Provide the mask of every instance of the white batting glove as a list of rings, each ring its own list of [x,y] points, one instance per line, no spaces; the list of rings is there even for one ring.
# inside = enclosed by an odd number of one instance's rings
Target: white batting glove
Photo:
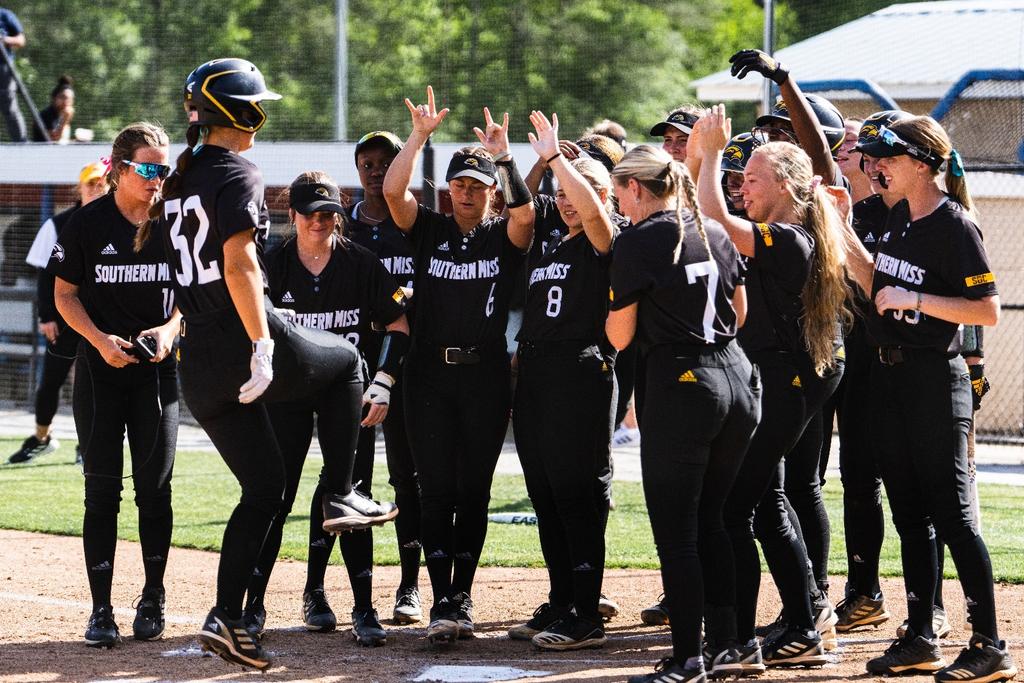
[[[382,371],[378,371],[363,396],[363,402],[378,405],[389,405],[391,389],[396,380],[390,375]]]
[[[273,371],[272,362],[275,342],[271,339],[260,339],[253,342],[253,352],[250,363],[251,375],[250,379],[240,387],[239,401],[246,404],[251,403],[264,393],[273,379]]]

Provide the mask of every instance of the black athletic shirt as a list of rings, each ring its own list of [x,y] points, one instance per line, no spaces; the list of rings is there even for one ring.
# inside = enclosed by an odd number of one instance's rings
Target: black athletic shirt
[[[997,294],[995,279],[987,258],[979,228],[957,203],[949,199],[929,215],[911,223],[905,199],[892,207],[876,252],[872,290],[872,300],[882,287],[893,286],[910,291],[948,297],[961,297],[974,300]],[[881,346],[929,349],[944,352],[958,352],[958,325],[913,310],[889,311],[880,316],[874,306],[867,320],[868,329]]]
[[[38,317],[41,322],[47,322],[56,321],[62,330],[67,327],[65,322],[57,310],[54,301],[54,283],[57,267],[61,263],[52,257],[40,271],[37,280],[37,295]],[[81,205],[80,201],[73,206],[51,217],[58,241],[69,218]]]
[[[394,278],[399,285],[412,288],[414,286],[415,270],[413,244],[407,235],[397,228],[390,216],[380,223],[373,225],[358,220],[357,210],[354,206],[349,216],[345,216],[345,236],[357,244],[373,252]]]
[[[745,259],[746,266],[747,318],[737,337],[747,354],[763,351],[787,351],[797,353],[807,353],[799,320],[803,314],[802,291],[808,275],[814,248],[814,240],[800,225],[772,223],[753,223],[755,249],[753,258]]]
[[[104,333],[117,335],[127,340],[136,336],[140,331],[165,323],[173,310],[175,299],[171,281],[171,272],[161,244],[150,239],[138,254],[133,249],[136,227],[122,215],[115,202],[114,193],[110,193],[75,211],[70,217],[60,234],[51,256],[52,269],[56,276],[79,287],[78,296],[93,323]]]
[[[528,342],[577,340],[588,344],[602,342],[604,338],[604,326],[607,317],[611,254],[602,255],[595,251],[583,230],[576,235],[563,241],[561,238],[551,240],[540,260],[528,271],[527,290],[522,326],[517,339]]]
[[[296,323],[306,327],[325,330],[341,335],[366,354],[365,344],[370,338],[371,321],[385,326],[397,320],[405,311],[405,297],[391,275],[372,252],[344,238],[337,238],[328,263],[320,274],[314,276],[299,260],[296,238],[292,238],[267,255],[267,271],[271,299],[275,307],[291,309],[296,312]]]
[[[448,346],[468,347],[504,343],[511,294],[515,276],[524,259],[524,253],[509,240],[507,233],[508,218],[487,218],[466,235],[462,234],[455,219],[420,206],[417,219],[409,235],[416,252],[415,317],[414,335],[425,342]]]
[[[704,223],[711,251],[710,258],[690,213],[684,212],[684,237],[677,264],[672,262],[673,250],[678,241],[679,229],[674,211],[663,211],[653,214],[630,230],[623,232],[615,242],[611,272],[610,309],[619,310],[639,301],[637,339],[644,349],[667,343],[697,345],[728,342],[736,336],[736,316],[732,301],[736,287],[742,283],[742,266],[736,249],[722,226],[705,216]]]
[[[884,230],[885,223],[889,212],[889,208],[882,199],[881,195],[874,194],[852,205],[852,225],[855,232],[867,250],[873,253]]]
[[[159,229],[174,276],[179,306],[186,320],[192,315],[234,309],[223,275],[224,269],[223,243],[238,232],[253,231],[266,289],[266,276],[262,261],[263,247],[270,227],[269,213],[265,202],[262,175],[256,165],[239,155],[220,147],[205,145],[193,159],[185,177],[178,197],[166,200]]]

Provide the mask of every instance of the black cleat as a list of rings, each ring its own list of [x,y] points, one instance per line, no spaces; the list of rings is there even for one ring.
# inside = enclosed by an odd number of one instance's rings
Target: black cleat
[[[15,464],[28,462],[37,457],[56,451],[60,444],[58,440],[52,436],[47,437],[45,440],[41,440],[33,435],[25,439],[18,451],[11,455],[8,460],[8,464]]]
[[[303,608],[302,612],[303,620],[306,629],[313,632],[331,632],[335,630],[337,625],[337,619],[327,600],[323,588],[310,591],[303,594]]]
[[[972,637],[967,648],[963,649],[952,664],[935,673],[935,679],[940,682],[955,681],[969,683],[986,683],[1013,679],[1017,673],[1017,669],[1012,658],[1009,654],[1004,641],[997,643],[976,632]]]
[[[850,595],[836,606],[836,612],[838,616],[838,620],[835,626],[836,631],[845,633],[857,629],[872,626],[876,627],[888,620],[890,616],[886,608],[883,596],[879,593],[877,597],[873,597],[862,595]]]
[[[788,623],[783,610],[772,623],[755,627],[755,636],[763,641],[772,638],[788,629]]]
[[[422,619],[422,611],[418,589],[415,585],[404,588],[400,588],[396,593],[395,605],[393,611],[393,621],[398,624],[411,624],[420,622]]]
[[[544,603],[535,610],[531,619],[524,624],[512,627],[508,632],[509,638],[517,640],[530,640],[536,635],[552,627],[558,622],[571,614],[569,609],[555,606],[548,603]]]
[[[866,669],[869,674],[892,676],[911,674],[933,674],[943,668],[946,664],[935,641],[917,635],[909,628],[905,635],[892,643],[883,654],[866,662]]]
[[[787,629],[764,640],[762,646],[764,663],[769,667],[817,667],[828,663],[828,658],[824,651],[821,636],[816,630],[805,631],[798,629],[785,628]]]
[[[86,646],[111,648],[120,640],[119,631],[113,617],[112,607],[108,605],[95,608],[89,619],[84,637]]]
[[[607,638],[600,624],[581,619],[573,615],[569,615],[533,637],[532,642],[538,648],[548,650],[574,650],[601,647],[607,642]]]
[[[745,644],[737,646],[736,650],[742,670],[740,675],[743,677],[748,676],[756,676],[765,673],[766,667],[763,659],[761,645],[756,637]]]
[[[253,638],[260,639],[264,636],[267,614],[262,598],[260,598],[245,607],[243,611],[243,619],[245,627]]]
[[[229,662],[262,670],[270,666],[272,660],[269,653],[265,652],[258,641],[248,632],[242,619],[232,620],[220,607],[214,607],[209,613],[197,638],[203,650],[214,653]]]
[[[458,621],[459,617],[458,608],[449,598],[443,598],[430,609],[430,620],[426,632],[428,640],[432,643],[451,643],[458,639],[460,632]]]
[[[656,666],[655,673],[632,676],[628,679],[628,683],[705,683],[707,679],[701,658],[691,658],[694,663],[686,664],[680,663],[672,657],[662,659]]]
[[[329,533],[338,533],[356,530],[384,524],[397,516],[398,508],[394,503],[388,502],[379,503],[372,500],[354,488],[348,495],[324,493],[322,500],[324,517],[323,530]]]
[[[357,610],[352,612],[352,633],[356,642],[363,646],[372,647],[385,645],[387,640],[387,634],[380,624],[376,610],[372,608],[368,610]]]
[[[159,639],[163,634],[165,627],[165,616],[164,612],[165,600],[165,594],[163,590],[145,591],[136,602],[136,614],[133,624],[133,636],[135,640],[147,641]]]
[[[655,604],[641,611],[641,620],[644,624],[653,626],[658,625],[669,625],[669,615],[665,600],[665,596],[661,595]]]
[[[737,677],[744,675],[744,669],[740,653],[735,649],[730,647],[716,650],[705,645],[701,652],[706,676],[710,679]],[[763,673],[764,665],[759,673]],[[757,656],[760,656],[759,647]]]
[[[452,596],[451,600],[456,608],[458,631],[458,639],[466,639],[474,637],[474,626],[472,613],[473,607],[473,601],[467,593],[463,592]]]

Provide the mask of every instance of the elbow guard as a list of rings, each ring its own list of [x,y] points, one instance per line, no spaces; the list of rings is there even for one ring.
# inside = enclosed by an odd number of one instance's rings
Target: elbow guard
[[[506,206],[511,209],[529,204],[532,200],[532,195],[519,172],[514,161],[510,156],[496,163],[498,181],[502,191]]]
[[[408,334],[396,331],[390,331],[385,334],[377,364],[377,371],[386,373],[397,380],[400,376],[401,368],[410,345],[410,338]]]

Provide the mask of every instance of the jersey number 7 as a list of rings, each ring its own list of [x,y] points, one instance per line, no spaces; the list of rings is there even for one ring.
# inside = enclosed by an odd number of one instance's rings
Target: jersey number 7
[[[221,279],[221,275],[218,263],[214,260],[205,265],[201,261],[200,253],[208,236],[209,220],[198,195],[191,195],[183,201],[179,198],[165,200],[164,209],[165,218],[169,220],[174,216],[173,223],[170,230],[170,239],[178,253],[178,262],[175,272],[178,283],[184,287],[190,286],[194,278],[200,285]],[[188,237],[182,233],[183,220],[190,212],[196,217],[198,224],[191,249],[189,247]]]

